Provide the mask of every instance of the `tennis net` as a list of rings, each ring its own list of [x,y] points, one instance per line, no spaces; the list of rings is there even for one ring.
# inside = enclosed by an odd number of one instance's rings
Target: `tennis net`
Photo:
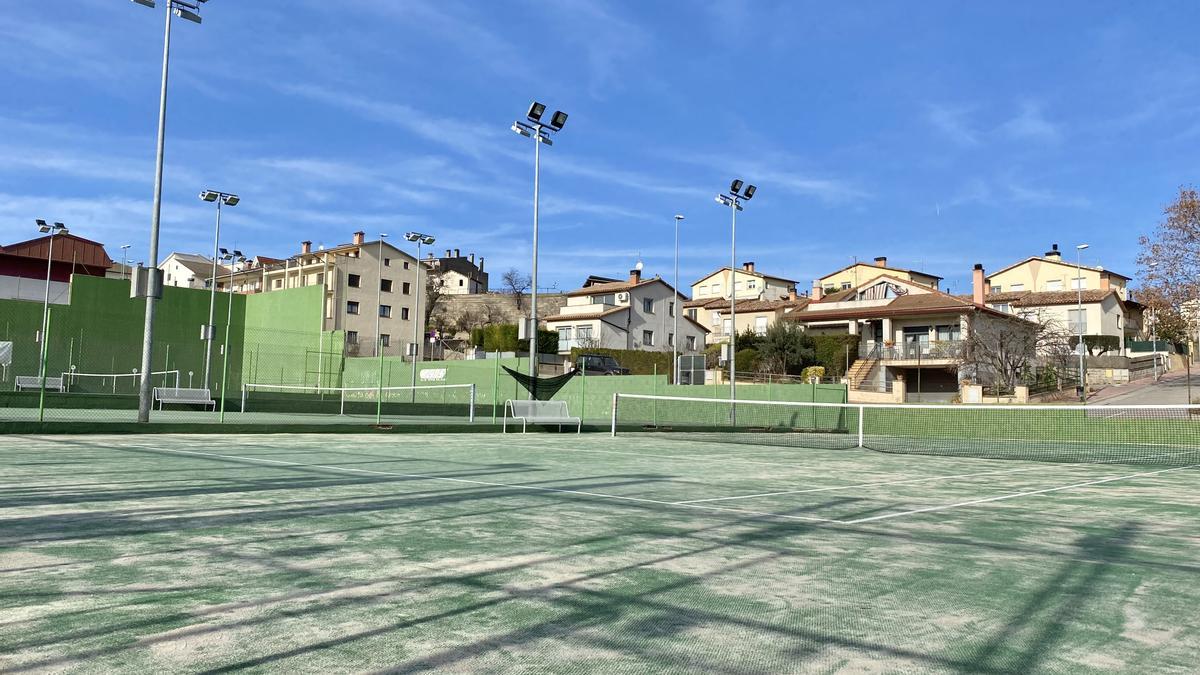
[[[1200,406],[1173,405],[1092,406],[1072,405],[1033,405],[1017,406],[809,403],[716,399],[618,394],[613,401],[612,434],[658,433],[679,438],[809,448],[841,449],[862,448],[889,453],[1080,463],[1112,463],[1179,466],[1200,465]]]
[[[460,418],[474,423],[476,394],[475,384],[371,387],[325,387],[298,385],[261,384],[246,384],[241,388],[241,413],[280,413],[306,415],[374,416],[379,412],[382,416],[396,417]]]
[[[90,394],[137,395],[140,383],[140,372],[120,373],[86,373],[71,371],[61,373],[66,393]],[[179,388],[179,370],[164,370],[151,372],[153,386]]]

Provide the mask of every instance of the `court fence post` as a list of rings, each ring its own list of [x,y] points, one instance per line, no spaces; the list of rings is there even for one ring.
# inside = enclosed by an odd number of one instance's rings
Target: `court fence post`
[[[617,427],[617,417],[619,394],[620,393],[614,392],[612,396],[611,425],[611,436],[615,438]]]
[[[864,426],[865,406],[859,404],[858,409],[858,447],[861,448],[865,447],[864,442]]]

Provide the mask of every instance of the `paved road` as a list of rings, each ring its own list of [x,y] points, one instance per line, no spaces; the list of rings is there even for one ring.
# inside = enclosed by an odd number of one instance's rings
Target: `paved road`
[[[1133,405],[1188,404],[1186,371],[1178,370],[1165,376],[1157,383],[1152,382],[1149,378],[1119,387],[1109,387],[1096,395],[1090,403],[1102,405]],[[1191,372],[1192,384],[1192,399],[1200,403],[1200,366],[1194,365]]]

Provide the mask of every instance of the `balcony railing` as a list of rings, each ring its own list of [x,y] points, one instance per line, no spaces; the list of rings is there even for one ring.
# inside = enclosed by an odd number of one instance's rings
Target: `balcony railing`
[[[561,353],[569,352],[572,348],[588,348],[595,347],[596,341],[594,338],[586,337],[584,338],[572,338],[564,339],[560,338],[558,342],[558,351]]]
[[[860,345],[859,357],[864,359],[893,360],[916,360],[957,359],[961,357],[964,343],[960,340],[942,340],[927,342],[908,342],[889,346],[880,342]]]

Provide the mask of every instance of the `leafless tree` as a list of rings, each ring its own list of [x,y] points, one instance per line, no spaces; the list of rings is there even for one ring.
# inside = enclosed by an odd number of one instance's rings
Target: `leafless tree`
[[[977,312],[969,318],[967,335],[964,340],[963,359],[968,374],[977,382],[1004,391],[1011,391],[1017,384],[1021,373],[1037,360],[1039,342],[1044,328],[1048,324],[1016,317],[1001,317]]]
[[[529,290],[531,281],[529,276],[523,274],[515,268],[511,268],[503,273],[501,280],[503,291],[512,295],[518,311],[524,310],[524,295]]]
[[[1143,284],[1138,293],[1138,299],[1152,309],[1159,322],[1158,337],[1182,343],[1200,329],[1200,251],[1200,196],[1195,187],[1180,187],[1177,198],[1164,209],[1164,220],[1157,225],[1152,235],[1140,237],[1141,250],[1137,259]]]
[[[433,315],[443,306],[446,294],[443,280],[438,276],[431,275],[425,285],[424,310],[424,317],[426,326],[430,326]],[[438,325],[443,325],[440,321]]]

